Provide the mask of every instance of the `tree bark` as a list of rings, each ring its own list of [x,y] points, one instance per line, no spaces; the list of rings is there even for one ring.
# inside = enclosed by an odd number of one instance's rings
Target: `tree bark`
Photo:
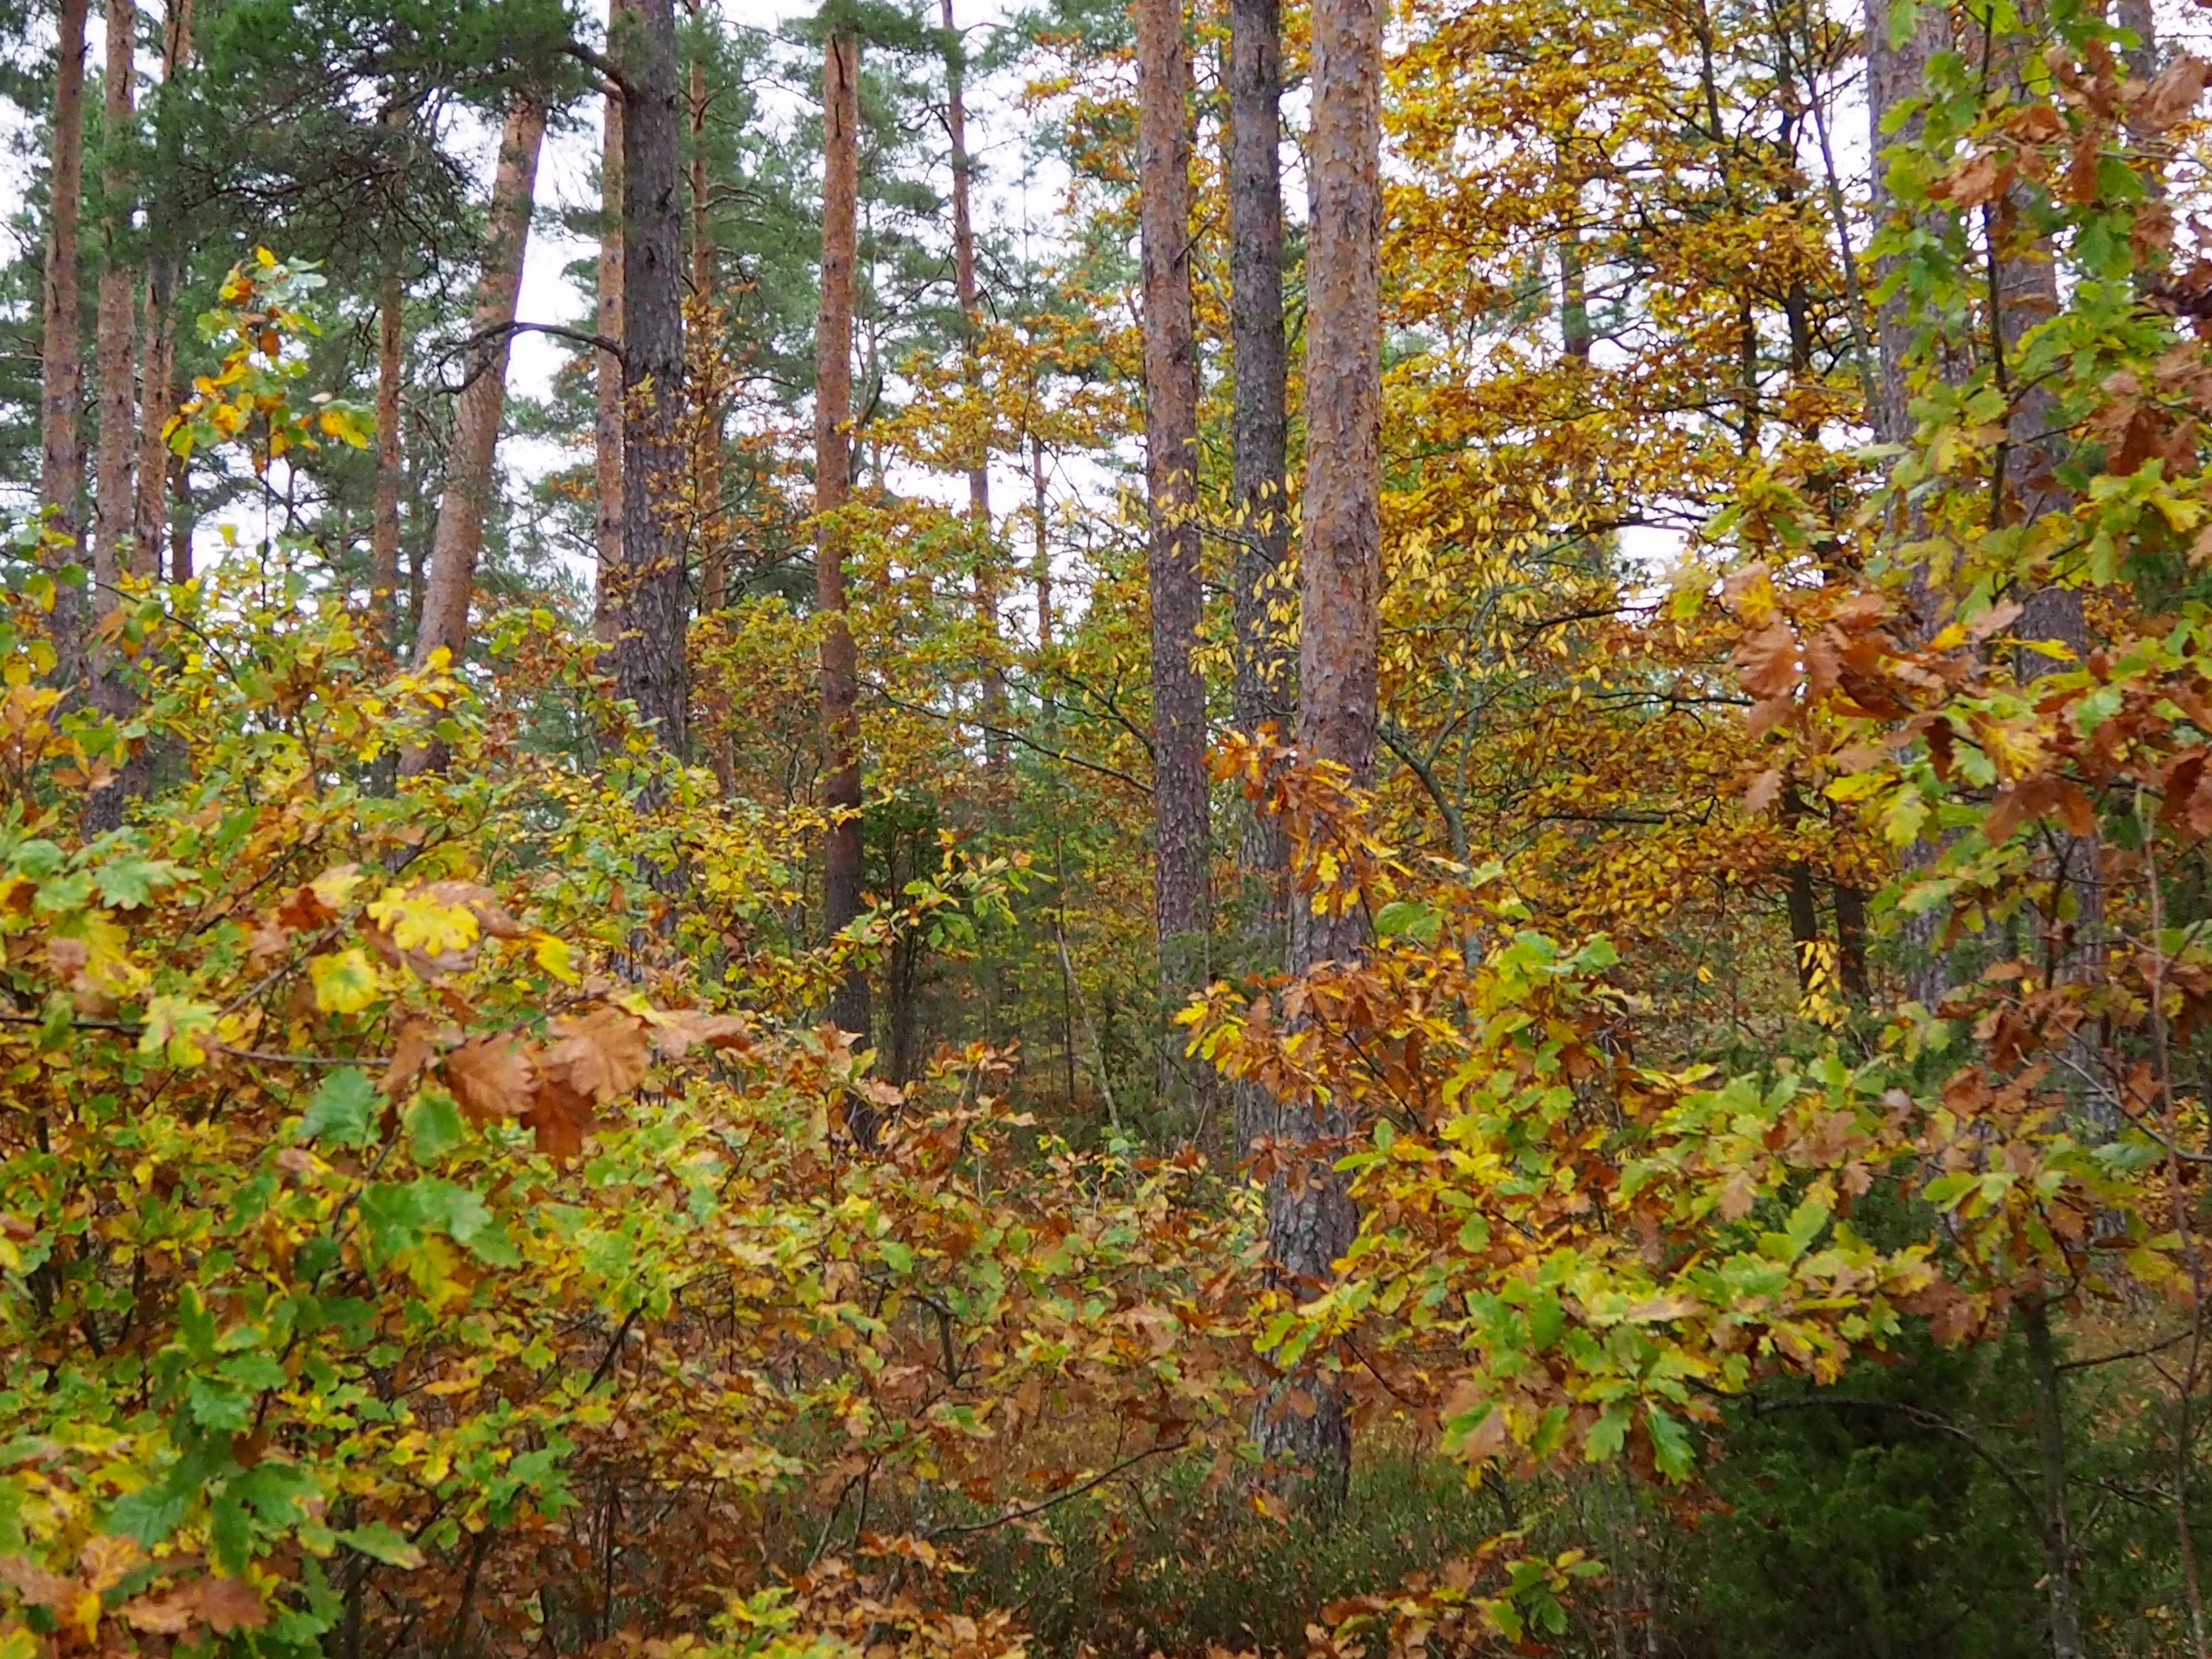
[[[862,910],[861,763],[857,699],[857,655],[849,624],[844,566],[846,532],[833,517],[849,500],[852,461],[850,436],[853,337],[857,260],[859,79],[860,51],[852,37],[833,32],[826,43],[824,69],[824,185],[815,400],[815,544],[817,607],[823,618],[820,650],[820,690],[824,804],[832,818],[824,833],[825,928],[832,938],[858,918]],[[832,992],[828,1016],[835,1024],[866,1041],[872,1032],[870,988],[866,972],[856,966],[845,973]]]
[[[624,410],[623,554],[614,667],[617,690],[657,731],[662,748],[678,757],[686,753],[686,581],[684,526],[672,507],[681,500],[687,458],[683,414],[684,368],[682,308],[681,116],[676,34],[672,0],[638,0],[623,60],[630,92],[623,118],[623,289]]]
[[[1254,734],[1272,722],[1285,738],[1296,709],[1295,662],[1271,611],[1287,598],[1279,584],[1288,552],[1286,346],[1283,311],[1283,204],[1280,170],[1280,21],[1279,0],[1231,0],[1228,72],[1228,184],[1230,198],[1233,489],[1236,504],[1232,714],[1240,730]],[[1277,822],[1247,807],[1240,814],[1239,859],[1248,890],[1244,968],[1263,973],[1280,967],[1288,945],[1289,881],[1287,839]],[[1258,1085],[1241,1082],[1233,1090],[1237,1150],[1242,1156],[1273,1128],[1273,1097]]]
[[[1194,662],[1202,606],[1197,513],[1198,381],[1189,251],[1192,236],[1191,132],[1188,99],[1188,70],[1180,0],[1135,0],[1139,98],[1139,138],[1151,618],[1156,933],[1162,1006],[1170,1009],[1207,978],[1207,933],[1211,919],[1205,690]],[[1175,1074],[1172,1044],[1164,1048],[1160,1082],[1164,1095]]]
[[[1054,638],[1054,608],[1050,558],[1049,517],[1042,439],[1031,434],[1031,474],[1036,542],[1033,574],[1037,647],[1041,653],[1050,650]]]
[[[2021,1304],[2033,1407],[2043,1512],[2039,1518],[2045,1556],[2045,1582],[2052,1659],[2083,1659],[2079,1583],[2075,1565],[2067,1502],[2068,1472],[2063,1390],[2046,1303],[2033,1298]]]
[[[472,322],[474,343],[465,357],[466,380],[457,404],[454,439],[435,526],[422,612],[415,643],[414,666],[424,668],[441,648],[458,665],[465,652],[471,593],[494,484],[495,453],[504,409],[504,383],[534,195],[535,175],[545,125],[545,111],[534,99],[516,103],[504,125],[488,218],[486,241]]]
[[[1911,27],[1900,40],[1892,41],[1891,16],[1895,0],[1868,0],[1864,32],[1868,57],[1867,95],[1872,168],[1872,217],[1880,224],[1895,210],[1882,153],[1892,145],[1911,143],[1918,137],[1922,118],[1916,113],[1889,131],[1893,111],[1923,93],[1929,61],[1949,45],[1949,19],[1944,7],[1923,4],[1913,9]],[[1877,443],[1909,445],[1915,433],[1909,409],[1908,361],[1917,327],[1911,298],[1900,285],[1881,301],[1875,319],[1875,393],[1868,419]],[[1949,961],[1940,943],[1944,921],[1939,909],[1904,917],[1899,927],[1906,998],[1933,1010],[1950,987]],[[1923,579],[1915,578],[1909,593],[1922,637],[1932,634],[1940,623],[1937,599]],[[1896,255],[1878,256],[1872,274],[1876,292],[1888,286],[1898,268]],[[1931,863],[1936,853],[1927,843],[1916,843],[1905,855],[1915,866]]]
[[[1891,15],[1897,0],[1868,0],[1865,27],[1868,57],[1867,94],[1872,167],[1872,216],[1878,224],[1895,210],[1882,154],[1889,146],[1913,142],[1920,133],[1921,117],[1916,112],[1893,131],[1887,131],[1893,111],[1905,101],[1922,96],[1929,59],[1949,45],[1949,21],[1944,8],[1923,4],[1914,7],[1911,28],[1901,41],[1892,42]],[[1910,349],[1916,329],[1911,297],[1900,289],[1881,301],[1876,318],[1877,395],[1869,419],[1878,443],[1905,444],[1912,437],[1906,375]],[[1898,265],[1896,255],[1881,255],[1873,263],[1875,288],[1888,284]]]
[[[135,398],[137,270],[132,255],[130,147],[133,141],[137,22],[137,0],[107,0],[105,10],[100,248],[94,339],[97,429],[91,543],[94,591],[88,615],[98,617],[118,604],[123,576],[146,566],[136,534],[133,465],[138,434]],[[112,720],[127,720],[136,702],[111,647],[96,637],[88,637],[88,664],[94,701]],[[88,834],[118,827],[127,799],[143,792],[146,781],[143,760],[127,759],[116,779],[89,792],[83,821]]]
[[[79,422],[82,387],[79,332],[79,232],[82,185],[82,106],[88,0],[59,0],[43,301],[40,501],[53,542],[49,566],[78,562],[82,550],[82,501],[84,468]],[[83,606],[66,584],[56,598],[54,627],[63,682],[77,684],[82,673]]]
[[[94,349],[98,425],[92,540],[96,581],[101,594],[96,611],[112,603],[122,574],[146,568],[147,559],[136,534],[133,470],[137,434],[135,395],[137,271],[131,251],[132,169],[127,158],[135,115],[136,52],[138,17],[136,0],[106,0],[102,139],[106,153],[102,179],[101,267],[98,287]]]
[[[594,538],[598,564],[593,620],[594,635],[603,644],[612,644],[620,629],[616,604],[620,585],[623,500],[623,466],[624,422],[622,356],[602,349],[595,353]],[[611,89],[604,98],[601,178],[600,241],[597,272],[597,331],[602,338],[620,344],[623,337],[623,104],[619,94]],[[613,43],[622,32],[626,9],[623,0],[610,0],[609,39]]]
[[[967,146],[964,96],[964,46],[956,24],[953,0],[942,0],[941,15],[946,58],[948,133],[951,149],[951,200],[956,295],[962,316],[963,374],[970,398],[980,411],[981,381],[978,356],[981,322],[971,207],[972,159]],[[983,652],[982,693],[987,763],[995,771],[1005,765],[1006,681],[1000,659],[1000,585],[989,497],[989,446],[987,424],[979,436],[967,471],[969,512],[975,537],[974,593]]]
[[[171,471],[182,465],[168,449],[164,428],[179,403],[175,386],[174,301],[179,258],[179,215],[167,191],[155,188],[148,204],[148,246],[140,383],[140,416],[133,526],[143,570],[160,574],[171,524],[168,501]],[[157,179],[176,159],[179,146],[174,86],[190,57],[191,9],[188,0],[169,0],[161,30],[162,80],[154,100],[155,143],[162,163],[155,171]]]
[[[702,374],[702,404],[696,423],[693,495],[701,574],[701,613],[712,614],[726,607],[728,592],[728,549],[721,515],[723,422],[723,401],[713,372]],[[710,187],[705,145],[707,113],[709,105],[703,58],[696,55],[690,62],[688,103],[691,149],[689,174],[690,220],[690,281],[696,309],[702,328],[717,330],[721,310],[715,298],[715,246],[710,212]],[[696,16],[699,0],[692,0]]]
[[[400,551],[400,513],[404,460],[401,425],[404,341],[404,289],[395,255],[384,270],[379,307],[379,366],[375,410],[377,433],[371,533],[372,563],[369,604],[370,626],[385,651],[396,655],[398,646],[398,595]]]
[[[1309,763],[1337,765],[1356,786],[1371,783],[1378,720],[1381,471],[1380,99],[1382,0],[1316,0],[1313,12],[1307,382],[1307,458],[1302,562],[1299,747]],[[1273,1273],[1297,1292],[1324,1284],[1358,1229],[1345,1177],[1332,1167],[1339,1143],[1353,1127],[1342,1106],[1317,1102],[1304,1125],[1308,1150],[1271,1179],[1266,1205]],[[1291,1383],[1314,1402],[1309,1413],[1275,1401],[1261,1422],[1261,1445],[1271,1458],[1304,1463],[1324,1503],[1341,1504],[1348,1480],[1351,1449],[1346,1401],[1340,1382],[1310,1365]],[[1294,973],[1358,957],[1366,943],[1361,910],[1316,916],[1307,904],[1291,906],[1291,967]]]

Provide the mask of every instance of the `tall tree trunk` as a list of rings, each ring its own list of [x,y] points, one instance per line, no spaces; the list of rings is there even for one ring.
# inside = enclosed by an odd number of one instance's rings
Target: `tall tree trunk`
[[[147,564],[135,533],[133,470],[137,429],[135,397],[137,270],[131,254],[132,173],[128,154],[135,117],[136,52],[138,18],[136,0],[106,0],[102,139],[106,158],[102,177],[101,270],[99,281],[94,343],[98,430],[92,539],[96,582],[102,592],[96,610],[112,603],[121,574]]]
[[[964,44],[957,27],[953,0],[942,0],[941,14],[946,57],[948,131],[951,150],[953,239],[956,295],[962,315],[963,373],[970,398],[980,404],[981,386],[978,353],[981,321],[971,206],[973,162],[967,143],[964,94]],[[994,770],[1003,768],[1006,757],[1006,691],[1000,658],[999,573],[989,498],[989,447],[987,425],[979,435],[967,471],[969,511],[975,538],[975,604],[983,637],[984,665],[982,678],[987,763]]]
[[[693,491],[701,570],[701,612],[712,615],[727,605],[728,548],[721,514],[723,422],[723,402],[713,373],[702,374],[702,404],[696,424],[696,450]],[[710,186],[705,148],[706,120],[709,103],[703,58],[695,55],[690,67],[689,107],[691,157],[690,164],[690,277],[696,313],[706,329],[714,330],[722,313],[715,297],[715,247],[710,211]],[[698,343],[710,350],[714,343],[711,338]]]
[[[2161,64],[2152,0],[2118,0],[2113,9],[2113,21],[2136,35],[2137,44],[2124,52],[2124,60],[2131,76],[2148,82],[2155,78]]]
[[[594,538],[597,559],[593,626],[596,637],[611,645],[621,626],[616,608],[619,593],[623,504],[623,453],[624,438],[623,365],[620,354],[603,349],[595,352]],[[600,239],[597,270],[597,331],[601,338],[620,345],[623,337],[623,100],[618,92],[610,88],[603,100]],[[610,0],[609,41],[616,42],[623,31],[627,8],[623,0]]]
[[[441,648],[458,664],[464,653],[473,586],[494,481],[496,447],[503,415],[505,379],[534,194],[535,176],[545,125],[545,109],[532,99],[516,103],[504,125],[489,213],[471,348],[465,357],[466,380],[457,404],[454,436],[435,527],[422,612],[415,643],[414,663],[420,669]]]
[[[123,575],[147,566],[135,532],[133,465],[138,434],[135,399],[137,271],[132,256],[130,148],[133,142],[138,15],[135,0],[107,0],[105,16],[100,249],[94,341],[97,422],[92,542],[94,592],[89,614],[100,616],[118,602]],[[88,641],[88,659],[94,701],[112,719],[127,719],[136,701],[110,647],[95,638]],[[125,802],[145,787],[144,763],[127,760],[117,778],[88,795],[84,823],[88,833],[118,826]]]
[[[1054,636],[1054,599],[1049,540],[1049,518],[1043,441],[1033,434],[1031,439],[1031,475],[1036,543],[1033,577],[1035,589],[1036,638],[1040,653],[1050,650]]]
[[[1559,249],[1561,289],[1561,324],[1563,349],[1567,357],[1587,366],[1591,357],[1593,338],[1588,305],[1586,277],[1579,224],[1571,224],[1563,231]]]
[[[1237,512],[1234,597],[1235,661],[1231,710],[1239,729],[1253,734],[1272,721],[1286,738],[1296,706],[1295,662],[1271,611],[1287,599],[1279,585],[1288,549],[1286,349],[1283,311],[1283,204],[1280,171],[1280,25],[1279,0],[1231,0],[1228,74],[1228,180],[1230,194],[1233,485]],[[1287,840],[1279,823],[1249,808],[1241,811],[1239,860],[1249,890],[1244,967],[1254,972],[1280,968],[1287,945],[1289,881]],[[1273,1097],[1260,1085],[1240,1082],[1234,1088],[1237,1146],[1242,1154],[1273,1127]]]
[[[2043,1512],[2039,1517],[2045,1555],[2045,1588],[2046,1592],[2052,1659],[2082,1659],[2079,1582],[2075,1564],[2068,1505],[2067,1449],[2063,1389],[2046,1301],[2031,1297],[2021,1304],[2031,1385]]]
[[[861,766],[857,699],[857,656],[848,619],[844,566],[846,532],[832,518],[848,501],[851,476],[852,355],[857,257],[860,46],[849,35],[832,33],[825,46],[823,230],[816,359],[815,475],[817,605],[824,619],[819,656],[824,805],[833,817],[824,834],[825,927],[832,937],[858,918],[862,909]],[[869,982],[866,972],[856,967],[845,973],[832,993],[828,1017],[841,1029],[867,1039],[872,1030]]]
[[[1873,180],[1872,214],[1878,224],[1895,210],[1882,153],[1892,145],[1911,143],[1918,137],[1922,118],[1916,113],[1889,131],[1892,113],[1902,104],[1922,95],[1930,58],[1949,46],[1949,15],[1939,5],[1916,5],[1910,10],[1911,26],[1899,39],[1892,39],[1893,11],[1904,0],[1868,0],[1864,31],[1868,58],[1867,94]],[[1909,357],[1917,325],[1909,297],[1900,286],[1881,302],[1875,319],[1875,394],[1868,419],[1877,443],[1910,444],[1914,432],[1909,409]],[[1949,957],[1940,944],[1944,919],[1939,908],[1906,916],[1899,925],[1906,997],[1933,1009],[1950,985]],[[1909,593],[1923,637],[1940,625],[1937,600],[1923,580],[1916,579]],[[1875,260],[1873,274],[1876,292],[1887,285],[1897,267],[1897,255],[1882,255]],[[1923,842],[1906,850],[1906,859],[1917,867],[1933,860],[1934,850]]]
[[[375,406],[377,430],[371,541],[370,626],[386,651],[396,653],[398,647],[398,591],[400,571],[400,505],[403,481],[404,455],[401,428],[404,337],[404,289],[396,255],[391,257],[383,275],[379,310],[379,367]]]
[[[1916,112],[1893,132],[1888,131],[1893,112],[1902,103],[1922,96],[1929,59],[1949,46],[1949,22],[1944,8],[1923,4],[1911,7],[1910,28],[1899,40],[1892,40],[1892,14],[1903,0],[1868,0],[1865,25],[1868,59],[1867,94],[1870,147],[1874,155],[1872,211],[1877,223],[1895,210],[1881,152],[1917,138],[1922,119]],[[1908,408],[1907,362],[1916,326],[1909,297],[1900,289],[1882,302],[1876,319],[1877,394],[1869,418],[1877,441],[1887,444],[1907,443],[1913,434]],[[1897,255],[1882,255],[1875,261],[1874,276],[1877,289],[1887,283],[1896,269]]]
[[[686,584],[684,526],[669,507],[680,501],[686,463],[683,403],[681,115],[676,33],[672,0],[637,0],[623,62],[630,92],[623,118],[623,386],[625,425],[620,631],[613,651],[617,689],[657,731],[663,749],[679,757],[686,752]]]
[[[1371,782],[1378,720],[1380,562],[1380,242],[1382,213],[1379,163],[1382,0],[1316,0],[1313,13],[1307,384],[1307,459],[1302,562],[1299,747],[1308,761],[1340,766],[1356,786]],[[1266,1207],[1273,1271],[1297,1292],[1322,1285],[1356,1232],[1357,1218],[1344,1176],[1333,1168],[1339,1143],[1353,1127],[1341,1105],[1316,1102],[1304,1127],[1310,1138],[1304,1159],[1271,1178]],[[1310,1414],[1276,1402],[1262,1421],[1262,1447],[1273,1458],[1297,1460],[1312,1470],[1317,1496],[1340,1504],[1348,1480],[1351,1449],[1346,1403],[1340,1382],[1310,1367],[1294,1382],[1314,1403]],[[1291,971],[1358,957],[1366,944],[1362,913],[1316,915],[1307,904],[1291,906]]]
[[[82,176],[83,86],[88,0],[60,0],[53,105],[43,307],[40,506],[46,511],[49,532],[58,538],[49,564],[74,563],[81,559],[84,461],[79,424],[82,394],[78,267]],[[64,682],[78,683],[82,674],[83,607],[66,584],[56,599],[54,625]]]
[[[157,575],[161,571],[170,523],[168,500],[171,471],[182,465],[168,448],[164,428],[180,402],[175,387],[174,306],[180,225],[172,191],[158,185],[149,192],[136,495],[133,527],[144,570]],[[153,100],[157,179],[165,179],[180,155],[176,84],[191,54],[191,0],[169,0],[161,27],[162,78]]]
[[[1206,978],[1210,900],[1205,690],[1194,661],[1202,605],[1197,512],[1198,380],[1189,256],[1192,203],[1188,72],[1180,0],[1136,0],[1146,436],[1149,509],[1156,933],[1162,1003],[1170,1008]],[[1163,1049],[1160,1079],[1164,1095],[1176,1075],[1172,1043]]]

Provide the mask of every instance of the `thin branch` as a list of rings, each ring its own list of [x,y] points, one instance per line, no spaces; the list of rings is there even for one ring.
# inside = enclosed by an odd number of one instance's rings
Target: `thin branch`
[[[982,1532],[1031,1517],[1094,1489],[1154,1456],[1182,1449],[1190,1443],[1188,1436],[1174,1442],[1160,1443],[1124,1459],[1097,1474],[1035,1504],[1009,1510],[988,1521],[934,1528],[921,1535],[927,1540]]]

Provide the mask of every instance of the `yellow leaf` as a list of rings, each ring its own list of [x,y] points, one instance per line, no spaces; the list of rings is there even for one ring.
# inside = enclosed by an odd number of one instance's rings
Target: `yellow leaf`
[[[549,933],[538,935],[532,947],[533,957],[540,968],[564,983],[571,985],[578,984],[580,976],[573,963],[573,954],[567,940]]]
[[[376,999],[379,990],[374,968],[366,952],[358,946],[310,959],[308,969],[319,1008],[328,1013],[357,1012]]]

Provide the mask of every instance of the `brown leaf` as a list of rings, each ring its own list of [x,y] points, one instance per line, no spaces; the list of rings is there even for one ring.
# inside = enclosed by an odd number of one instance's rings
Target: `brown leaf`
[[[1798,648],[1796,638],[1786,622],[1778,618],[1739,641],[1732,656],[1741,671],[1743,683],[1754,697],[1763,701],[1782,696],[1794,686],[1797,674]]]
[[[532,1109],[535,1073],[530,1047],[509,1034],[473,1039],[446,1055],[441,1069],[459,1104],[471,1121],[480,1125],[496,1118],[523,1116]]]
[[[2022,614],[2025,606],[2017,600],[2005,599],[1990,606],[1978,614],[1967,626],[1969,636],[1977,641],[1984,641],[2008,628]]]
[[[157,1595],[140,1596],[125,1603],[118,1611],[131,1627],[144,1633],[175,1636],[185,1632],[198,1621],[198,1599],[196,1586],[189,1586]]]
[[[217,1633],[227,1633],[242,1628],[256,1628],[268,1622],[269,1613],[253,1589],[241,1578],[210,1577],[198,1581],[198,1609],[201,1616]]]
[[[580,1156],[585,1142],[595,1122],[592,1099],[558,1079],[549,1078],[542,1081],[522,1119],[532,1128],[538,1151],[564,1163]]]
[[[72,1607],[86,1588],[76,1581],[55,1573],[23,1555],[0,1556],[0,1581],[13,1588],[27,1605],[46,1607],[58,1612]]]
[[[1745,791],[1742,805],[1747,813],[1754,816],[1763,815],[1772,808],[1779,798],[1783,784],[1783,773],[1778,768],[1770,768],[1757,775]]]
[[[101,1593],[116,1585],[146,1559],[143,1549],[133,1540],[114,1534],[95,1534],[88,1539],[80,1551],[78,1565],[88,1589]]]
[[[1994,154],[1984,152],[1971,155],[1928,187],[1930,198],[1950,201],[1965,210],[1992,202],[2003,193],[2014,170]]]
[[[1758,1187],[1748,1170],[1740,1169],[1734,1172],[1721,1191],[1716,1204],[1717,1210],[1724,1219],[1731,1221],[1740,1220],[1750,1212],[1758,1198]]]
[[[394,1042],[392,1057],[378,1086],[388,1098],[395,1098],[427,1066],[432,1054],[429,1028],[421,1021],[410,1019],[403,1024]]]
[[[750,1042],[748,1024],[739,1016],[710,1013],[698,1010],[677,1010],[653,1024],[651,1031],[652,1042],[666,1059],[680,1059],[695,1045],[702,1044],[717,1049],[745,1048]]]
[[[650,1063],[644,1022],[619,1009],[603,1006],[585,1016],[556,1020],[554,1028],[558,1038],[540,1062],[544,1072],[597,1103],[630,1091],[641,1080]]]
[[[2183,56],[2170,64],[2153,81],[2130,112],[2130,125],[2140,133],[2154,135],[2162,133],[2191,113],[2206,86],[2212,65],[2192,56]]]

